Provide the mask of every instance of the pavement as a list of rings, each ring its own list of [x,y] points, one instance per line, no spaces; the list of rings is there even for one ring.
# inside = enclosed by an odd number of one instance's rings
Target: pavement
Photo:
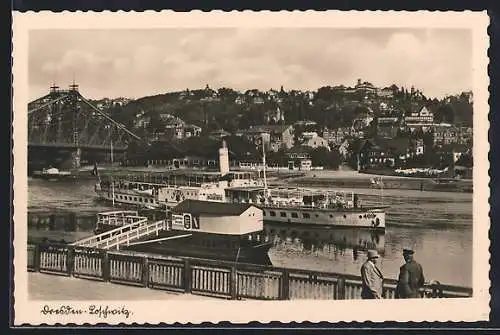
[[[194,300],[221,299],[197,295],[165,291],[147,288],[130,286],[84,279],[39,273],[30,272],[28,275],[28,299],[33,300],[128,300],[126,301],[134,300],[138,301],[143,300]]]

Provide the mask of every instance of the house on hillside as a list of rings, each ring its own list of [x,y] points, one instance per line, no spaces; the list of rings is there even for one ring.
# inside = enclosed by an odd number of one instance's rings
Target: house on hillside
[[[180,118],[169,113],[160,113],[158,116],[160,120],[166,124],[167,125],[175,127],[175,126],[184,124],[185,122],[181,119]]]
[[[163,137],[174,139],[183,139],[191,137],[196,137],[201,135],[201,127],[192,124],[188,124],[180,118],[173,115],[169,113],[160,113],[159,117],[164,127],[163,133]]]
[[[198,126],[190,124],[184,124],[180,125],[172,126],[167,126],[164,133],[166,137],[179,140],[180,139],[184,139],[192,137],[199,137],[201,134],[202,128]]]
[[[188,124],[182,127],[183,133],[183,138],[197,137],[201,135],[202,128],[198,126],[192,124]]]
[[[262,104],[266,103],[265,102],[264,98],[260,96],[255,96],[257,97],[254,97],[252,101],[253,101],[253,104],[258,104],[258,105]]]
[[[377,93],[377,88],[371,83],[364,81],[366,82],[362,82],[362,80],[358,78],[357,83],[354,88],[357,93],[361,93],[366,95],[369,94],[373,94]]]
[[[146,115],[138,115],[134,121],[134,128],[139,129],[141,128],[144,129],[148,127],[151,121],[151,117]]]
[[[288,169],[293,170],[306,170],[304,171],[310,170],[312,166],[311,153],[313,149],[312,147],[301,145],[295,146],[289,149],[286,154],[288,159]]]
[[[302,134],[302,145],[310,147],[314,149],[321,147],[328,148],[326,149],[330,150],[329,144],[327,140],[320,136],[315,132],[305,132],[303,133]]]
[[[386,88],[378,89],[377,90],[377,96],[381,98],[389,99],[393,98],[394,94],[393,88],[389,87],[384,87]]]
[[[448,145],[452,143],[457,143],[457,138],[458,132],[456,128],[450,124],[441,124],[439,125],[435,125],[432,129],[433,138],[433,142],[434,146],[440,147],[444,145]]]
[[[424,154],[425,149],[424,140],[420,138],[418,139],[411,139],[410,142],[410,156],[419,156]]]
[[[473,131],[472,127],[456,127],[452,125],[448,124],[440,124],[436,125],[432,128],[434,143],[434,145],[439,147],[440,146],[456,143],[457,144],[462,144],[471,147],[473,142]]]
[[[271,123],[275,124],[279,123],[284,124],[285,122],[285,114],[278,105],[276,108],[277,109],[269,110],[265,113],[265,117],[267,124]]]
[[[241,105],[245,103],[245,97],[243,96],[237,96],[235,99],[234,103],[238,105]]]
[[[352,129],[356,130],[360,130],[365,128],[370,125],[370,123],[374,120],[373,111],[369,108],[368,107],[368,111],[360,113],[357,117],[353,120]]]
[[[215,130],[209,133],[209,138],[216,140],[218,140],[223,139],[223,138],[231,135],[232,134],[228,132],[223,129],[217,129],[219,130]]]
[[[462,144],[469,145],[467,146],[472,147],[473,139],[473,128],[471,127],[460,127],[458,128],[459,134],[457,143]]]
[[[362,142],[359,152],[359,161],[361,170],[369,168],[381,168],[394,167],[398,161],[405,162],[409,157],[410,148],[408,139],[387,139],[377,138],[375,139],[367,139]]]
[[[417,112],[413,112],[409,115],[404,117],[404,121],[408,126],[417,125],[426,125],[433,124],[434,122],[434,115],[428,108],[424,106]]]
[[[467,154],[471,152],[471,149],[466,146],[467,145],[455,143],[451,143],[449,144],[444,145],[436,150],[437,155],[440,156],[441,161],[446,161],[451,159],[449,158],[453,158],[453,162],[456,162],[462,155]]]
[[[384,138],[393,138],[397,137],[398,133],[399,125],[399,118],[395,117],[379,117],[377,120],[377,136]]]
[[[351,136],[352,130],[350,127],[343,127],[345,128],[340,127],[342,128],[333,129],[329,129],[325,128],[322,133],[322,137],[330,143],[330,144],[335,145],[340,145],[347,137]]]
[[[317,124],[317,122],[310,120],[300,120],[294,123],[295,128],[296,127],[309,127],[316,126]]]
[[[292,147],[294,142],[293,125],[259,125],[257,126],[251,126],[249,129],[236,131],[236,135],[241,136],[258,147],[262,147],[262,143],[271,151],[277,152],[281,148],[288,149]]]

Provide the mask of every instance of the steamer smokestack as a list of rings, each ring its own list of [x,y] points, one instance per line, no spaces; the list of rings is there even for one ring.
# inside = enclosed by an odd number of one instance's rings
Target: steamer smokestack
[[[220,171],[223,176],[227,174],[229,171],[229,158],[227,145],[225,140],[222,141],[222,146],[219,150],[219,167]]]

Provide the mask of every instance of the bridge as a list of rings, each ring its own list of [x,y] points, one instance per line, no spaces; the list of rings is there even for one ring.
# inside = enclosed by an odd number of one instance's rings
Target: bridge
[[[83,155],[89,160],[102,160],[103,155],[113,161],[113,155],[119,156],[124,154],[130,142],[134,140],[141,140],[138,136],[131,132],[121,123],[116,121],[105,111],[101,110],[95,106],[79,92],[78,85],[72,83],[67,90],[63,90],[53,84],[48,94],[28,104],[28,154],[30,163],[45,160],[43,164],[52,165],[57,156],[71,159],[71,168],[79,168]],[[48,156],[52,158],[53,162],[47,162]]]

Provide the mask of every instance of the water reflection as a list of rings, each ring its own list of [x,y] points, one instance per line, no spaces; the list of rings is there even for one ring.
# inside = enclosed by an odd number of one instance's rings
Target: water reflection
[[[265,225],[264,230],[266,238],[272,240],[276,248],[286,249],[293,251],[308,253],[326,253],[352,254],[354,258],[358,257],[359,253],[371,249],[377,250],[379,254],[384,255],[385,249],[385,232],[369,229],[355,228],[321,227],[286,225]]]
[[[96,214],[79,214],[73,211],[59,211],[55,212],[37,211],[28,212],[28,227],[35,230],[56,231],[79,232],[91,232],[95,228],[96,220]],[[153,221],[163,219],[165,215],[162,211],[146,210],[144,211],[138,211],[139,215],[144,216]]]
[[[472,285],[472,228],[459,226],[452,229],[433,229],[410,226],[406,227],[388,225],[385,233],[368,229],[317,227],[282,224],[264,225],[263,238],[274,243],[269,253],[274,266],[321,271],[345,273],[359,275],[361,264],[366,260],[366,249],[376,249],[381,256],[379,264],[386,278],[396,278],[403,261],[401,253],[403,248],[410,245],[416,250],[416,259],[423,265],[426,278],[438,280],[445,283],[468,286]],[[46,240],[52,242],[71,242],[90,235],[95,227],[95,214],[79,214],[75,212],[30,211],[28,215],[28,231],[29,239],[35,241]],[[156,211],[141,211],[140,214],[147,216],[152,220],[163,218],[163,213]]]

